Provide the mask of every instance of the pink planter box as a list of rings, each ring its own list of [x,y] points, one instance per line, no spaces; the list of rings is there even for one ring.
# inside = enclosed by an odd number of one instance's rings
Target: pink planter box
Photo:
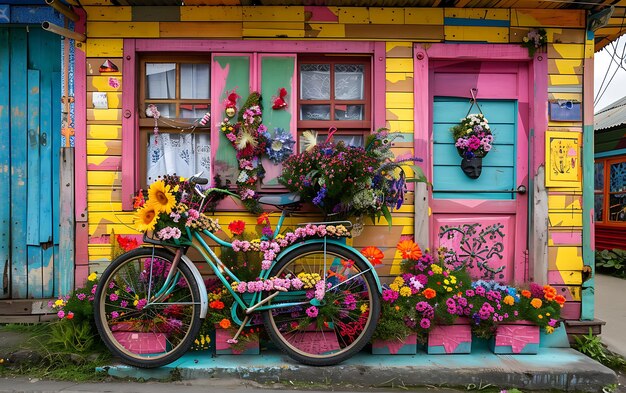
[[[377,340],[379,339],[372,340],[372,354],[390,355],[413,355],[417,353],[417,334],[411,334],[403,340]]]
[[[162,333],[149,333],[120,331],[114,331],[113,335],[118,342],[131,352],[138,354],[157,354],[165,352],[167,349],[167,336]]]
[[[471,328],[469,324],[457,324],[455,325],[444,325],[436,326],[429,331],[427,350],[428,354],[469,354],[471,350],[472,339]]]
[[[322,354],[327,354],[339,350],[340,346],[338,340],[334,331],[305,331],[295,335],[289,340],[292,345],[299,349],[309,353]]]
[[[239,344],[236,349],[230,344],[226,341],[232,338],[233,334],[230,330],[220,328],[216,328],[215,333],[215,346],[217,355],[256,355],[260,354],[260,348],[258,340],[246,342],[243,348],[239,348]]]
[[[540,341],[540,334],[538,326],[525,321],[518,321],[497,326],[496,335],[490,340],[490,347],[495,354],[537,354]]]

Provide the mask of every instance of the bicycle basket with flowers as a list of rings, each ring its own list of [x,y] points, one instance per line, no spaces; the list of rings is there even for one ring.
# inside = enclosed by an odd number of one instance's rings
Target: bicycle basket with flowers
[[[135,227],[142,232],[151,233],[153,238],[162,241],[183,244],[191,241],[191,230],[206,230],[210,232],[217,232],[220,228],[219,224],[204,213],[207,207],[204,199],[195,189],[195,185],[183,178],[175,175],[166,175],[151,184],[147,192],[140,190],[135,199],[134,205],[137,210],[135,214]]]

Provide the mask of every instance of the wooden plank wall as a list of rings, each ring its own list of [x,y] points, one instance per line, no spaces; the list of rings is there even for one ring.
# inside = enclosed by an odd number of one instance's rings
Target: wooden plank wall
[[[386,42],[386,71],[385,75],[386,125],[393,130],[399,130],[407,136],[397,146],[398,151],[405,152],[412,148],[413,120],[413,42],[443,42],[520,43],[531,28],[544,27],[548,33],[547,52],[540,53],[548,63],[549,80],[548,93],[550,100],[583,100],[583,60],[593,56],[593,47],[586,46],[584,10],[403,8],[387,8],[271,6],[261,7],[215,6],[149,7],[113,7],[108,0],[82,0],[87,16],[88,39],[86,46],[88,69],[87,94],[106,91],[109,102],[109,110],[93,109],[90,99],[87,103],[87,144],[89,235],[89,258],[91,270],[99,270],[110,260],[109,236],[113,230],[117,234],[131,234],[132,213],[121,211],[121,102],[123,38],[266,39],[370,40]],[[548,189],[549,209],[548,282],[559,287],[572,302],[566,313],[569,318],[580,317],[580,288],[582,281],[582,189],[579,183],[573,188]],[[375,227],[367,226],[363,235],[353,240],[355,246],[375,245],[385,249],[385,266],[379,271],[383,276],[397,273],[399,259],[394,247],[402,235],[413,236],[414,209],[410,202],[394,215],[393,226],[388,232],[384,219]],[[544,126],[552,130],[582,132],[582,123],[550,122]],[[108,58],[121,68],[120,73],[103,75],[98,72],[99,65]],[[231,219],[243,217],[240,213],[219,213],[220,222],[227,224]],[[254,224],[254,217],[245,216],[244,221]]]

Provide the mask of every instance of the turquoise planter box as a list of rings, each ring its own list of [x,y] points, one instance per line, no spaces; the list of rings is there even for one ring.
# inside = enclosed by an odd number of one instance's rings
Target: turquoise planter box
[[[416,334],[411,334],[403,340],[372,340],[372,354],[381,355],[415,355],[417,352],[417,338]]]
[[[427,351],[428,354],[467,354],[471,353],[472,337],[470,324],[458,324],[456,325],[446,325],[436,326],[429,331]]]
[[[519,321],[514,323],[498,325],[495,336],[490,341],[490,349],[496,354],[537,354],[539,349],[540,339],[539,327],[533,324],[529,324],[523,321]]]

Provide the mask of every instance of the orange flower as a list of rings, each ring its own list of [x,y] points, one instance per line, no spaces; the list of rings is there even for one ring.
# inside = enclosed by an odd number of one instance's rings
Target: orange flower
[[[364,256],[369,260],[371,264],[375,266],[381,264],[384,257],[384,255],[382,251],[376,247],[374,246],[369,246],[364,248],[361,252],[363,256]]]
[[[554,300],[557,295],[555,294],[557,293],[549,292],[545,292],[544,294],[544,298],[547,300],[551,301]]]
[[[565,303],[566,299],[564,296],[560,295],[556,295],[554,299],[559,305],[563,305]]]
[[[270,220],[269,219],[270,213],[266,212],[263,212],[257,219],[257,223],[258,225],[265,224],[269,225],[270,224]]]
[[[522,290],[521,293],[522,296],[528,298],[532,297],[531,296],[531,292],[528,290]]]
[[[422,257],[422,252],[420,248],[416,243],[411,240],[403,240],[398,243],[397,246],[398,251],[400,251],[403,259],[409,259],[416,260]]]
[[[435,297],[436,295],[436,291],[430,288],[426,288],[423,292],[423,296],[424,295],[426,299],[431,299]]]
[[[219,326],[224,329],[228,329],[231,325],[231,323],[229,319],[224,318],[219,322]]]
[[[535,298],[533,298],[530,303],[532,307],[536,308],[536,309],[541,307],[543,303],[542,303],[541,299]]]
[[[209,303],[209,307],[213,309],[217,309],[220,310],[224,308],[225,306],[223,302],[219,300],[215,300]]]

